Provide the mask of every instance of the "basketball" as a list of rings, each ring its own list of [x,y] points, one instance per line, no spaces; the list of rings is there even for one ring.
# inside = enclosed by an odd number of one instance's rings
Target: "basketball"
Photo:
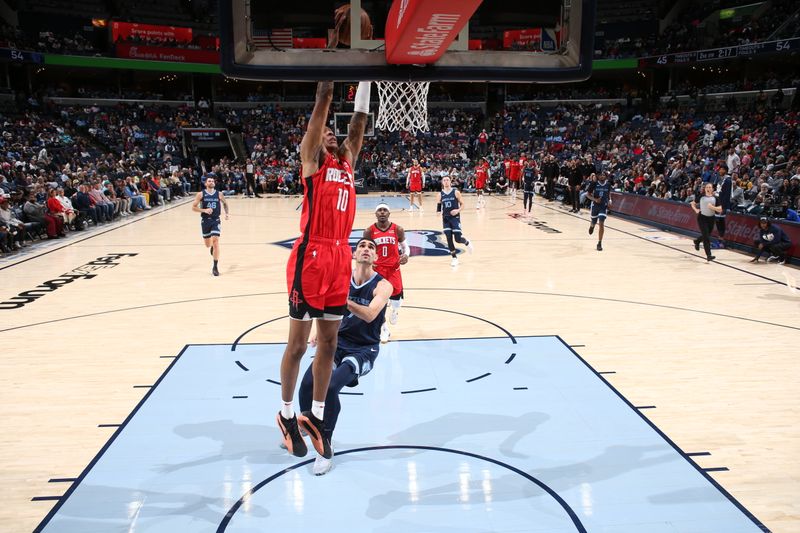
[[[338,39],[339,43],[348,46],[350,45],[351,25],[351,8],[350,4],[344,4],[335,11],[335,26],[338,32]],[[362,39],[372,39],[372,23],[367,12],[362,10],[361,15],[361,22],[360,26]]]

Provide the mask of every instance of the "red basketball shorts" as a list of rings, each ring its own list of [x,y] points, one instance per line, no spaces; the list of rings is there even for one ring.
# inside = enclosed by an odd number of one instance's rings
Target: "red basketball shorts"
[[[400,295],[403,290],[402,278],[400,269],[386,268],[386,269],[375,266],[374,270],[392,285],[393,289],[392,297]]]
[[[305,242],[300,238],[294,244],[287,265],[287,282],[290,317],[300,320],[309,320],[316,318],[335,320],[339,319],[347,313],[347,302],[352,271],[352,252],[347,240],[312,238]]]

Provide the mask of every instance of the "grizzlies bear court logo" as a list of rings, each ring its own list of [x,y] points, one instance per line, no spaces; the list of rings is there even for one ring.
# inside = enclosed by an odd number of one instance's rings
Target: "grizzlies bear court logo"
[[[406,241],[410,249],[409,256],[448,256],[450,253],[444,241],[443,232],[432,230],[405,230]],[[355,229],[350,233],[349,242],[351,248],[355,249],[356,244],[363,234],[364,229]],[[273,243],[284,248],[291,249],[296,237]]]

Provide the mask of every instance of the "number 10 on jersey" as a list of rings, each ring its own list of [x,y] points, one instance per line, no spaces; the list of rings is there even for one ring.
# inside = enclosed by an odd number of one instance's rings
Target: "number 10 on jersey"
[[[338,190],[337,209],[343,212],[347,210],[348,206],[349,194],[349,190],[339,188]]]

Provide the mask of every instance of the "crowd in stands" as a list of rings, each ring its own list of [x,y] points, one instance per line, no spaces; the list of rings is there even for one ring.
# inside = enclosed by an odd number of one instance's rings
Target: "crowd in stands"
[[[640,57],[705,49],[748,44],[769,39],[775,31],[785,23],[789,17],[796,21],[800,8],[795,0],[772,0],[764,13],[757,12],[754,16],[735,17],[730,19],[721,20],[714,31],[710,30],[709,18],[718,8],[718,4],[711,1],[705,10],[694,2],[687,5],[686,9],[668,26],[659,34],[633,38],[626,37],[605,41],[597,57],[614,58]],[[796,25],[788,24],[787,31],[780,33],[780,38],[796,37],[800,31]]]
[[[102,51],[97,49],[88,37],[80,31],[67,31],[62,33],[55,31],[43,31],[35,34],[27,33],[20,29],[9,25],[4,21],[0,21],[0,47],[5,47],[47,53],[81,55],[101,55]]]
[[[745,212],[792,218],[800,207],[800,126],[798,113],[764,97],[750,106],[707,112],[695,107],[674,107],[668,102],[650,111],[636,106],[562,103],[544,106],[512,101],[488,118],[480,108],[430,108],[430,131],[416,134],[379,131],[364,141],[358,171],[370,188],[394,191],[404,191],[407,168],[413,158],[423,163],[427,190],[437,190],[442,175],[450,175],[458,188],[472,190],[475,164],[484,157],[491,167],[490,191],[504,191],[505,161],[524,157],[541,166],[546,159],[556,163],[558,190],[578,171],[584,184],[598,173],[608,173],[616,190],[684,202],[696,197],[699,184],[720,181],[720,168],[725,164],[734,181],[733,206]],[[39,234],[55,239],[66,231],[80,231],[89,224],[101,224],[180,198],[199,188],[201,175],[213,173],[225,194],[299,193],[299,147],[311,106],[289,107],[273,104],[244,109],[216,107],[213,113],[187,106],[171,107],[152,104],[105,106],[44,106],[0,114],[0,178],[2,249],[13,250]],[[225,157],[207,164],[182,151],[181,127],[224,126],[241,137],[244,156],[236,160]],[[247,189],[248,174],[253,174],[256,190]]]
[[[39,238],[58,239],[70,231],[82,231],[90,225],[104,224],[186,196],[201,177],[171,152],[179,125],[202,122],[202,117],[192,117],[187,109],[149,109],[121,106],[117,108],[61,108],[0,114],[2,133],[0,143],[0,252],[12,252]]]
[[[127,88],[119,89],[103,88],[105,87],[71,86],[61,85],[57,86],[51,86],[40,89],[39,93],[42,97],[59,98],[79,98],[113,100],[143,100],[147,101],[162,100],[184,101],[188,102],[194,100],[191,94],[179,89],[172,90],[168,87],[162,87],[160,92],[147,91]]]
[[[564,184],[575,166],[594,169],[581,178],[588,181],[593,173],[607,172],[618,190],[679,201],[691,200],[699,183],[719,181],[719,165],[727,164],[735,182],[736,208],[756,214],[764,213],[783,218],[800,208],[800,147],[798,114],[777,110],[767,102],[749,110],[700,113],[690,110],[671,110],[668,105],[655,112],[641,114],[621,106],[579,105],[540,106],[509,103],[503,111],[488,119],[478,109],[429,109],[430,132],[418,134],[379,132],[365,140],[360,159],[359,173],[370,187],[390,191],[404,191],[407,169],[412,159],[419,159],[426,173],[426,190],[437,190],[442,175],[451,175],[457,187],[471,189],[477,159],[486,156],[496,181],[504,175],[504,160],[523,156],[540,161],[550,154],[560,166],[557,178]],[[229,126],[242,131],[261,192],[298,193],[298,151],[308,109],[266,107],[252,110],[225,110],[224,115]],[[235,163],[225,162],[221,171],[231,193],[245,192],[244,170]],[[589,155],[591,167],[584,163]]]

